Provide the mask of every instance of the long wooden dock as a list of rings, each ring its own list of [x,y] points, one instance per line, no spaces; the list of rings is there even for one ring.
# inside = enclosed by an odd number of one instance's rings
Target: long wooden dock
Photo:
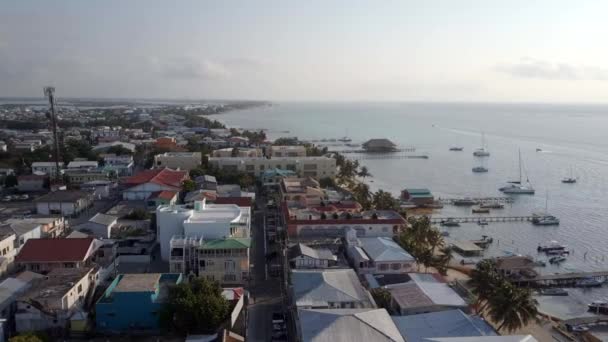
[[[529,216],[478,216],[456,217],[431,217],[430,220],[432,224],[438,224],[449,219],[453,222],[464,223],[476,223],[482,220],[489,222],[507,222],[528,221],[532,221],[536,216],[531,215]]]
[[[483,204],[486,203],[502,203],[500,204],[509,203],[513,203],[514,201],[515,200],[511,197],[501,196],[497,197],[484,197],[470,198],[466,198],[479,203]],[[438,198],[437,201],[438,202],[445,205],[448,204],[450,205],[459,200],[463,200],[465,198]]]
[[[600,281],[604,281],[608,280],[608,271],[597,271],[595,272],[576,272],[556,274],[539,275],[533,278],[525,278],[514,280],[513,282],[521,286],[544,287],[554,287],[552,286],[566,287],[570,286],[575,287],[577,286],[576,282],[583,279],[592,278]]]

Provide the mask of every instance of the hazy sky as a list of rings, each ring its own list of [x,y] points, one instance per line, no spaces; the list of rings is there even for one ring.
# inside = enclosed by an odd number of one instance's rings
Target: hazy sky
[[[43,85],[54,84],[60,97],[137,97],[302,100],[485,101],[604,102],[608,101],[608,1],[533,1],[448,0],[392,1],[289,1],[187,1],[127,0],[107,1],[58,0],[52,1],[0,0],[0,96],[41,96]]]

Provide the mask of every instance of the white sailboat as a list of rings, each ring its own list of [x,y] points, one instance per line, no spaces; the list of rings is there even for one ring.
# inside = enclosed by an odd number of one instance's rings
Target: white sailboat
[[[576,183],[577,179],[573,177],[572,168],[571,166],[570,169],[570,176],[562,179],[562,183],[564,183],[571,184]]]
[[[488,172],[488,168],[485,167],[483,161],[486,159],[481,159],[481,165],[473,167],[472,170],[472,172],[477,173],[483,173]]]
[[[560,219],[548,213],[548,193],[547,191],[546,196],[545,210],[544,214],[534,214],[534,219],[533,217],[532,222],[534,225],[543,226],[559,225],[560,223]]]
[[[509,184],[499,189],[501,192],[508,194],[534,194],[535,192],[534,188],[533,188],[528,179],[526,179],[526,185],[522,181],[522,169],[521,154],[520,150],[518,155],[519,163],[519,181],[512,181],[508,182]]]
[[[490,156],[490,152],[487,150],[485,142],[485,135],[483,132],[481,138],[482,139],[482,143],[480,148],[476,149],[473,153],[474,156],[479,157],[485,157]]]

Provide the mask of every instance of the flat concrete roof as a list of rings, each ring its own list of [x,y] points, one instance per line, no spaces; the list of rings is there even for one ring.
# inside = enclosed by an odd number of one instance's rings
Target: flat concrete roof
[[[150,273],[146,274],[124,274],[116,286],[113,292],[133,292],[154,291],[155,287],[159,282],[161,275],[160,273]]]

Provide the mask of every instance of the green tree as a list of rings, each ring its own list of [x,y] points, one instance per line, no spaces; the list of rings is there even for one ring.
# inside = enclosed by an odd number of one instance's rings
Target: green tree
[[[182,187],[183,191],[188,192],[192,191],[196,189],[196,183],[193,181],[189,179],[182,181]]]
[[[273,145],[278,146],[291,146],[300,145],[300,143],[297,137],[280,137],[273,142]]]
[[[476,268],[471,273],[469,283],[472,289],[473,294],[477,297],[477,301],[476,305],[479,312],[483,312],[484,308],[489,304],[489,300],[493,296],[494,292],[501,282],[501,277],[496,272],[496,265],[494,260],[490,259],[485,259],[476,264]]]
[[[7,175],[4,180],[4,186],[7,187],[12,187],[17,186],[18,182],[17,178],[16,176],[11,174],[12,175]]]
[[[367,167],[366,166],[362,166],[359,172],[358,171],[358,176],[362,178],[370,177],[372,176]]]
[[[238,157],[239,153],[239,149],[237,147],[233,147],[235,148],[232,148],[231,155],[231,157]]]
[[[358,183],[351,191],[354,199],[361,204],[361,205],[365,210],[369,210],[371,207],[371,198],[372,196],[368,185],[364,183]]]
[[[168,300],[161,310],[160,321],[161,325],[165,330],[182,334],[203,333],[211,333],[216,331],[227,317],[229,313],[229,304],[222,295],[222,289],[217,282],[210,281],[205,278],[197,278],[187,283],[183,283],[173,286],[169,290]]]
[[[397,210],[399,207],[398,201],[388,192],[382,190],[378,190],[373,196],[372,201],[375,209],[380,210]]]
[[[410,227],[405,231],[401,232],[398,238],[399,244],[413,256],[419,267],[423,265],[426,267],[438,267],[438,271],[447,270],[447,265],[451,256],[451,251],[445,248],[445,242],[440,232],[430,224],[430,220],[426,215],[418,218],[414,217],[409,217],[408,222]],[[450,254],[443,256],[435,252],[449,252]]]
[[[324,177],[319,180],[319,184],[321,188],[335,188],[336,186],[335,182],[332,178],[328,177]]]
[[[383,308],[390,312],[391,312],[391,297],[392,299],[391,293],[387,290],[383,288],[375,288],[370,291],[377,305],[381,308]]]
[[[488,314],[494,322],[498,323],[497,331],[501,331],[504,327],[505,331],[511,332],[526,326],[531,322],[537,319],[538,312],[537,309],[537,303],[532,297],[532,293],[530,289],[520,288],[505,280],[503,280],[493,292],[491,298],[489,299]]]
[[[132,155],[133,153],[128,149],[121,145],[116,145],[108,148],[106,153],[113,154],[115,154],[119,156],[122,155]]]

